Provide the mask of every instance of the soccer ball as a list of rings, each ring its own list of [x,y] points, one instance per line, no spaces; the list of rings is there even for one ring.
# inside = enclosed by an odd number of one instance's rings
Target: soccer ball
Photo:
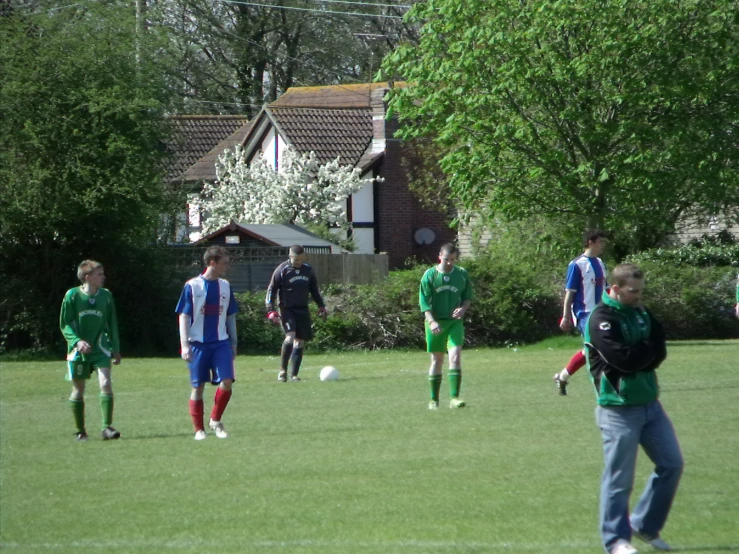
[[[338,380],[339,376],[338,370],[333,366],[327,366],[322,368],[319,376],[321,381],[333,381]]]

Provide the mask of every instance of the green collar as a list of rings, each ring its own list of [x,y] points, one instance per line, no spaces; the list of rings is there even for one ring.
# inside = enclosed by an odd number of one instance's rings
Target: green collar
[[[622,303],[610,297],[605,290],[602,294],[602,302],[606,305],[617,310],[626,312],[634,310],[633,308]]]

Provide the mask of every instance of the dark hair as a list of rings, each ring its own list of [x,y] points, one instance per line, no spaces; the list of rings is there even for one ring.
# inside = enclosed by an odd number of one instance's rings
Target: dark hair
[[[609,281],[612,286],[615,285],[621,287],[625,285],[627,280],[631,278],[636,279],[644,279],[644,272],[637,266],[635,264],[625,263],[616,266],[611,272],[609,277]]]
[[[459,255],[459,248],[455,245],[452,243],[444,243],[440,248],[440,254],[445,253],[443,254],[449,255],[454,254]]]
[[[209,266],[211,261],[219,262],[222,257],[229,257],[229,252],[225,247],[221,246],[209,246],[206,250],[203,256],[203,259],[206,266]]]
[[[586,232],[583,236],[584,247],[588,247],[590,242],[594,242],[601,238],[608,238],[607,232],[600,230],[595,230],[590,230]]]
[[[295,244],[297,245],[292,245],[289,250],[290,255],[295,255],[295,256],[303,254],[305,251],[303,247],[304,246],[299,245]]]

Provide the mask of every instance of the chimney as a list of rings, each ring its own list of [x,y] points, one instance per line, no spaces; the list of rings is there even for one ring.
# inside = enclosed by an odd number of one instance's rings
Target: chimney
[[[385,118],[387,111],[387,104],[384,99],[389,89],[381,85],[375,88],[370,84],[371,89],[370,98],[370,105],[372,110],[373,128],[372,153],[384,152],[386,148],[386,122]]]

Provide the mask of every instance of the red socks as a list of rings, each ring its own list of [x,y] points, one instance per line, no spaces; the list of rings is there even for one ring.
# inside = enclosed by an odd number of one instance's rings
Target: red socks
[[[221,421],[221,418],[227,406],[232,394],[231,390],[226,391],[218,387],[216,390],[213,409],[211,413],[211,420],[219,422]]]
[[[189,410],[195,430],[196,431],[204,431],[204,424],[203,419],[204,413],[203,400],[195,400],[189,399]]]
[[[578,351],[571,359],[569,363],[567,364],[566,369],[570,376],[575,373],[586,364],[586,359],[584,354],[582,351]]]

